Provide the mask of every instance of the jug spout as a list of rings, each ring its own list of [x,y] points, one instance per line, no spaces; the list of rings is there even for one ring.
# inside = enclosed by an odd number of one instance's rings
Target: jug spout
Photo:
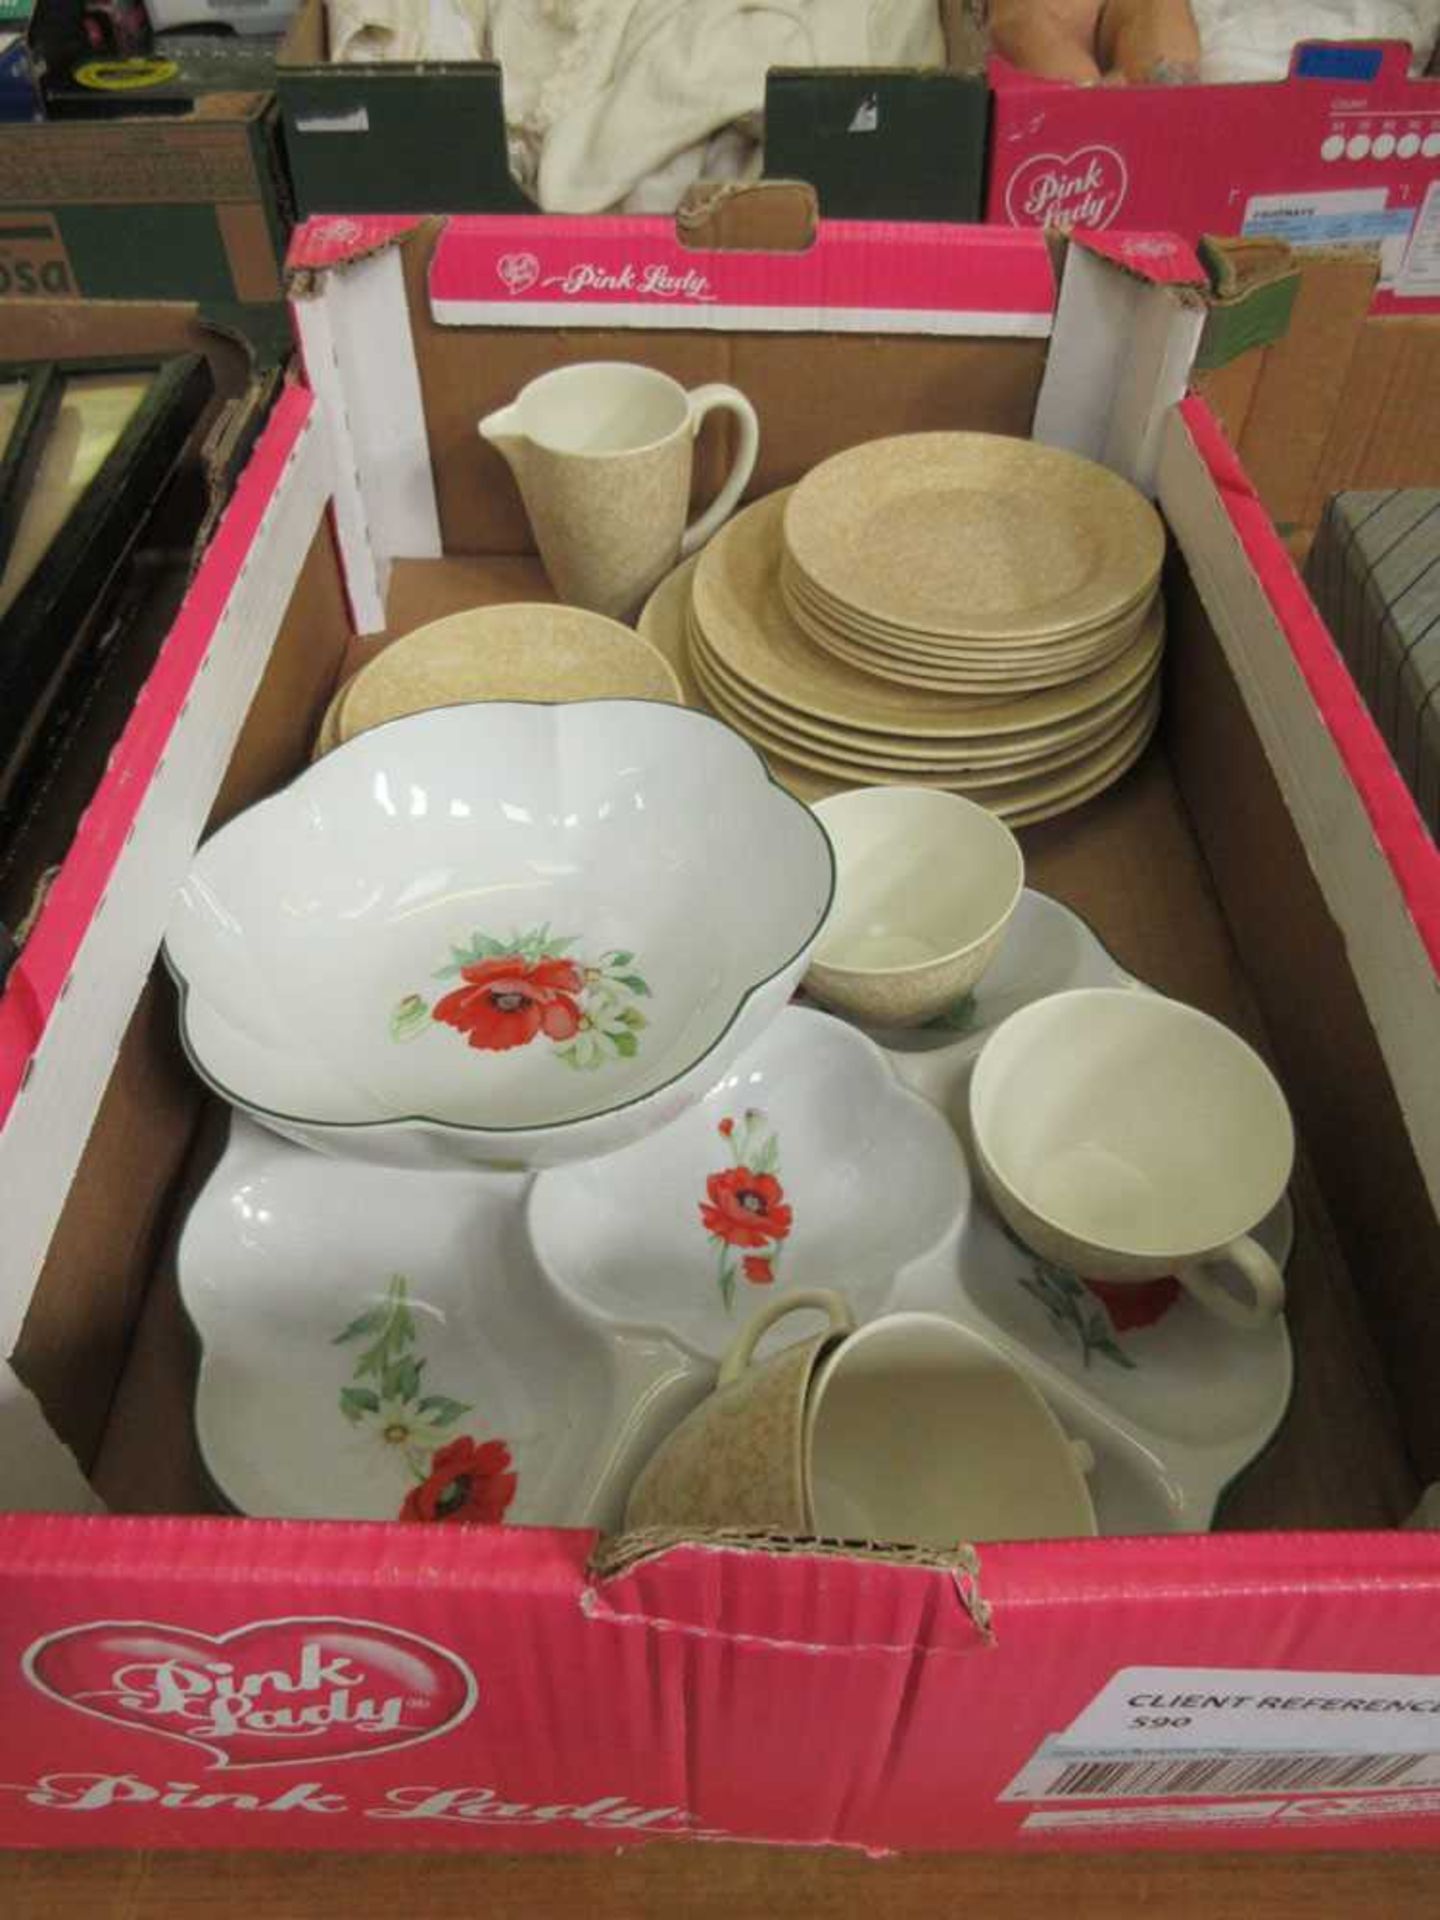
[[[489,442],[508,458],[516,448],[525,443],[527,437],[522,428],[519,406],[513,403],[493,412],[478,422],[479,435]]]

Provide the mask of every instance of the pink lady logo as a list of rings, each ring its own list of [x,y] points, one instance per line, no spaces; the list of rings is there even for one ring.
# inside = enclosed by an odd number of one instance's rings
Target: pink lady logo
[[[1083,148],[1065,158],[1054,154],[1031,155],[1012,175],[1006,190],[1006,214],[1012,225],[1045,225],[1071,229],[1099,229],[1110,225],[1122,207],[1128,187],[1128,173],[1122,156],[1111,147],[1097,145]]]
[[[377,1624],[325,1618],[270,1620],[216,1635],[149,1623],[103,1622],[66,1629],[34,1643],[23,1657],[23,1669],[34,1686],[65,1705],[110,1722],[186,1741],[214,1755],[216,1767],[265,1766],[364,1757],[433,1739],[457,1727],[472,1711],[478,1694],[474,1677],[459,1657],[412,1634]]]
[[[503,254],[497,263],[497,271],[500,279],[512,297],[517,296],[535,284],[540,275],[540,265],[536,256],[528,251]]]

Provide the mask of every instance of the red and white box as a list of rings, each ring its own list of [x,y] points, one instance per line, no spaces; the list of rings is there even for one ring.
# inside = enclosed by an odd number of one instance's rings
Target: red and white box
[[[1251,486],[1186,378],[1205,318],[1194,254],[1159,234],[1073,247],[1057,287],[1043,237],[982,230],[829,229],[807,256],[718,257],[681,248],[660,222],[459,220],[433,231],[317,221],[297,236],[295,313],[306,373],[277,407],[6,995],[20,995],[0,1031],[0,1301],[9,1353],[43,1321],[63,1387],[112,1397],[99,1447],[76,1463],[59,1388],[35,1396],[0,1374],[0,1823],[0,1845],[31,1847],[610,1849],[644,1840],[707,1848],[738,1839],[865,1850],[1433,1848],[1440,1819],[1440,1535],[1393,1528],[1417,1489],[1390,1422],[1424,1469],[1435,1454],[1431,1288],[1440,1178],[1440,858]],[[1030,840],[1034,874],[1068,875],[1122,962],[1172,991],[1259,1010],[1306,1137],[1292,1320],[1301,1362],[1295,1407],[1264,1469],[1272,1501],[1211,1534],[984,1546],[927,1559],[766,1538],[599,1542],[590,1532],[231,1520],[186,1503],[189,1387],[159,1249],[186,1202],[172,1110],[201,1091],[168,1078],[169,1024],[136,1014],[176,886],[220,784],[296,772],[340,666],[435,578],[533,580],[516,503],[477,455],[473,421],[522,370],[578,354],[636,357],[748,387],[769,430],[758,484],[776,487],[845,441],[925,425],[987,425],[1088,452],[1154,492],[1176,538],[1164,745],[1110,796]],[[112,1378],[86,1353],[84,1307],[124,1284],[147,1294],[130,1350]],[[1349,1272],[1380,1217],[1391,1224],[1384,1264]],[[136,1095],[153,1061],[171,1116]],[[1367,1330],[1360,1284],[1394,1339]]]
[[[1279,82],[1169,87],[1088,88],[1036,78],[997,58],[989,64],[993,92],[987,220],[995,224],[1080,229],[1171,229],[1193,242],[1203,235],[1273,235],[1298,246],[1374,246],[1381,251],[1381,277],[1376,312],[1440,313],[1440,79],[1409,77],[1410,49],[1398,43],[1359,45],[1320,42],[1296,47],[1289,76]]]

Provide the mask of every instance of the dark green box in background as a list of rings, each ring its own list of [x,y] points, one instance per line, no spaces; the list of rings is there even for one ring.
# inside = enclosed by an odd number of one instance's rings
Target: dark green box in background
[[[276,86],[285,120],[288,157],[299,216],[329,213],[535,212],[535,208],[514,181],[508,168],[501,71],[494,63],[329,64],[323,0],[302,0],[277,61]],[[765,175],[807,181],[816,188],[822,217],[966,222],[982,218],[989,95],[977,42],[965,27],[951,28],[952,70],[846,69],[774,69],[768,77],[765,117]]]
[[[199,304],[206,313],[247,335],[262,355],[277,353],[289,337],[281,274],[291,218],[278,109],[272,95],[207,95],[186,115],[0,125],[0,297],[180,300]]]

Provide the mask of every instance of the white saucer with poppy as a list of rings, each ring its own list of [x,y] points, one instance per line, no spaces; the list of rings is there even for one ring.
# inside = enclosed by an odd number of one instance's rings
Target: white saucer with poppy
[[[969,1172],[950,1127],[930,1103],[901,1085],[887,1056],[865,1035],[827,1013],[792,1006],[685,1117],[623,1152],[540,1175],[529,1192],[528,1221],[534,1252],[560,1292],[618,1325],[655,1324],[699,1355],[719,1361],[753,1310],[786,1291],[830,1287],[844,1291],[860,1321],[881,1312],[901,1275],[951,1235],[971,1202]]]
[[[532,1266],[520,1221],[521,1179],[387,1172],[294,1147],[236,1114],[226,1151],[189,1214],[178,1252],[179,1289],[202,1346],[194,1420],[205,1470],[226,1503],[251,1516],[396,1520],[417,1524],[618,1525],[630,1479],[660,1439],[710,1388],[714,1370],[653,1330],[616,1330],[557,1296]]]

